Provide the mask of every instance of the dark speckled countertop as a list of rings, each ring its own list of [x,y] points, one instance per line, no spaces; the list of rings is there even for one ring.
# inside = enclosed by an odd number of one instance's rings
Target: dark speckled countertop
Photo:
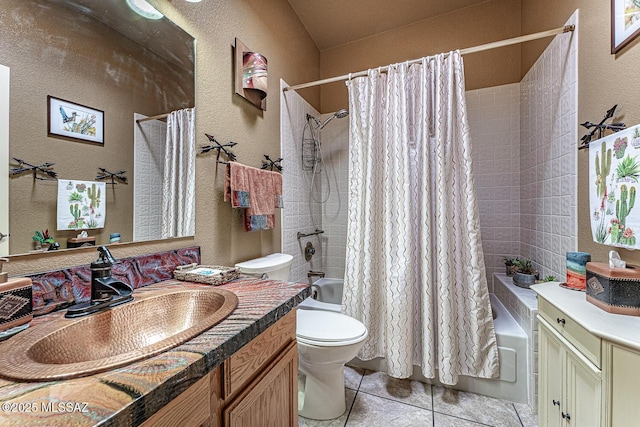
[[[69,380],[48,382],[14,382],[0,378],[0,426],[133,426],[141,423],[285,315],[309,295],[308,285],[250,278],[242,278],[221,286],[239,296],[239,304],[230,316],[206,332],[162,354],[116,369],[86,377]],[[192,283],[170,280],[138,289],[136,293],[176,286],[191,287],[208,286]],[[32,324],[63,315],[63,311],[37,318]]]

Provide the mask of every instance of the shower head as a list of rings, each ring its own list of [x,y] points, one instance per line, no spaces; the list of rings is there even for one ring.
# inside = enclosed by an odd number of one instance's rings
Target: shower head
[[[330,116],[323,122],[319,124],[318,129],[322,129],[331,121],[335,118],[337,118],[341,119],[347,117],[349,113],[347,109],[341,109],[336,112]]]

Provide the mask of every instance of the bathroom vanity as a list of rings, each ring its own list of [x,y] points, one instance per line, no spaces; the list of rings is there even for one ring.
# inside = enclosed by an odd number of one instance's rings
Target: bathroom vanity
[[[0,378],[0,401],[3,405],[0,414],[0,425],[31,425],[46,419],[46,425],[165,426],[185,425],[224,426],[245,426],[266,425],[297,426],[297,379],[298,359],[295,335],[296,325],[295,307],[309,295],[308,285],[244,277],[221,287],[236,293],[239,302],[234,312],[219,324],[188,341],[159,355],[119,368],[85,377],[53,382],[16,382]],[[171,280],[138,289],[140,293],[179,286],[195,289],[204,285]],[[39,323],[64,315],[64,310],[37,318],[34,322]],[[61,407],[60,402],[70,404]]]
[[[556,281],[530,287],[538,293],[539,348],[538,417],[541,426],[599,426],[608,427],[637,425],[639,412],[638,407],[640,373],[640,317],[611,314],[600,309],[586,301],[585,293],[561,288]]]

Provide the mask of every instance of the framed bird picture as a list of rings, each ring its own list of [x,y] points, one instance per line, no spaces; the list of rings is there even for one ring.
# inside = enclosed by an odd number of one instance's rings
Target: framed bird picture
[[[100,110],[47,95],[48,119],[48,136],[59,138],[93,143],[104,144],[104,112]]]

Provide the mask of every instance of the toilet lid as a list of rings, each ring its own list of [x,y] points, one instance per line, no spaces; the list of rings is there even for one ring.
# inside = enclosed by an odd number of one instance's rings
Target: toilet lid
[[[361,337],[367,333],[366,327],[359,321],[343,314],[334,312],[317,310],[297,310],[297,327],[296,332],[297,336],[306,339],[319,342],[341,342],[354,340]]]

